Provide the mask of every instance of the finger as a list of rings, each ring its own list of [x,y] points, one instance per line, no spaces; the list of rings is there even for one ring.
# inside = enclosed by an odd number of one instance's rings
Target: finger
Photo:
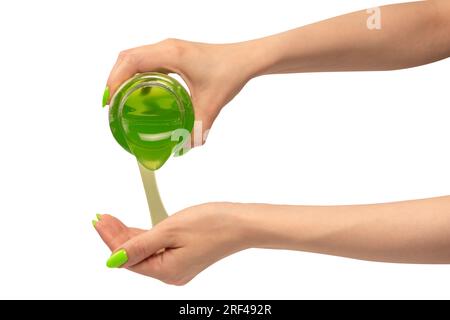
[[[164,252],[157,254],[155,254],[140,262],[128,268],[131,271],[139,274],[157,279],[162,280],[164,279],[167,268],[164,268],[163,263],[164,256],[168,252]]]
[[[195,147],[201,146],[205,143],[211,127],[216,116],[216,115],[209,112],[208,109],[214,110],[214,108],[205,108],[206,104],[203,102],[194,100],[193,103],[194,104],[195,120],[194,127],[191,134],[192,146]]]
[[[110,91],[110,96],[112,97],[122,83],[136,74],[138,69],[136,64],[131,61],[136,58],[130,58],[128,55],[126,58],[122,52],[118,57],[116,62],[111,71],[107,81],[107,86]]]
[[[99,221],[95,223],[95,228],[106,245],[113,251],[118,248],[121,244],[125,242],[144,231],[139,229],[129,228],[123,224],[120,220],[110,215],[99,215],[98,217]]]
[[[117,250],[112,254],[110,259],[107,264],[108,266],[113,268],[122,267],[128,268],[137,264],[142,261],[159,252],[160,250],[170,246],[170,242],[162,231],[156,227],[150,230],[133,237],[121,245],[119,250]]]
[[[171,71],[164,67],[165,61],[165,55],[163,50],[157,45],[150,45],[127,50],[120,53],[116,62],[110,73],[107,83],[110,91],[111,98],[123,82],[132,77],[137,73],[152,71],[167,73]]]
[[[157,279],[167,284],[180,285],[186,284],[189,281],[199,272],[197,271],[191,271],[189,266],[193,266],[188,262],[193,260],[191,255],[180,246],[179,248],[170,248],[162,253],[150,257],[133,266],[128,268],[128,270],[150,277]],[[207,267],[209,265],[204,265],[199,271]],[[193,268],[196,269],[198,265]]]

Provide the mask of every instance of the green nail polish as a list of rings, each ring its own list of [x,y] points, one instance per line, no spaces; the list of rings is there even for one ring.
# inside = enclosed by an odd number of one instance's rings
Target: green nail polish
[[[97,220],[100,221],[101,221],[101,214],[96,214]]]
[[[92,220],[92,224],[95,229],[97,222],[96,220]]]
[[[108,103],[108,101],[110,97],[110,90],[108,86],[107,85],[104,91],[102,102],[102,107],[105,107]]]
[[[120,250],[112,254],[106,263],[107,267],[112,268],[118,268],[125,264],[128,260],[128,257],[126,251],[123,249]]]

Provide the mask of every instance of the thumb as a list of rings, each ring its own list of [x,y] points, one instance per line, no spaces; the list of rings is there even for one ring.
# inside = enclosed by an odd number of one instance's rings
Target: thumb
[[[193,147],[197,147],[202,145],[205,143],[209,133],[214,121],[220,112],[221,106],[214,102],[205,102],[199,99],[193,99],[194,110],[195,114],[195,120],[193,129],[191,134],[192,144]]]
[[[137,264],[163,249],[169,246],[169,242],[164,234],[156,228],[140,234],[132,238],[119,247],[110,257],[107,262],[107,266],[110,268],[116,268],[123,267],[127,268]]]

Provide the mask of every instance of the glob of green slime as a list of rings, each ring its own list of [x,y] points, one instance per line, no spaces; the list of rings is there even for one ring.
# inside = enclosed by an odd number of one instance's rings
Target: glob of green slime
[[[178,129],[184,129],[191,133],[194,122],[194,114],[192,104],[189,95],[182,85],[174,79],[164,74],[154,73],[143,73],[135,76],[123,84],[111,100],[109,117],[112,134],[120,145],[126,150],[136,156],[137,160],[146,168],[152,170],[157,170],[166,162],[172,153],[174,148],[180,141],[172,139],[172,133]]]

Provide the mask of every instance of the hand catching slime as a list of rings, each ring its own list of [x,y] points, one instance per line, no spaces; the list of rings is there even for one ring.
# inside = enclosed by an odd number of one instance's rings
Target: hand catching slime
[[[245,243],[243,239],[242,229],[236,227],[236,215],[226,209],[233,204],[205,204],[183,210],[169,217],[148,231],[140,229],[129,228],[116,218],[109,215],[99,215],[99,221],[94,224],[97,231],[108,247],[114,252],[106,264],[112,268],[123,267],[131,271],[158,279],[168,284],[183,285],[188,282],[203,270],[215,262],[229,255],[245,248]]]

